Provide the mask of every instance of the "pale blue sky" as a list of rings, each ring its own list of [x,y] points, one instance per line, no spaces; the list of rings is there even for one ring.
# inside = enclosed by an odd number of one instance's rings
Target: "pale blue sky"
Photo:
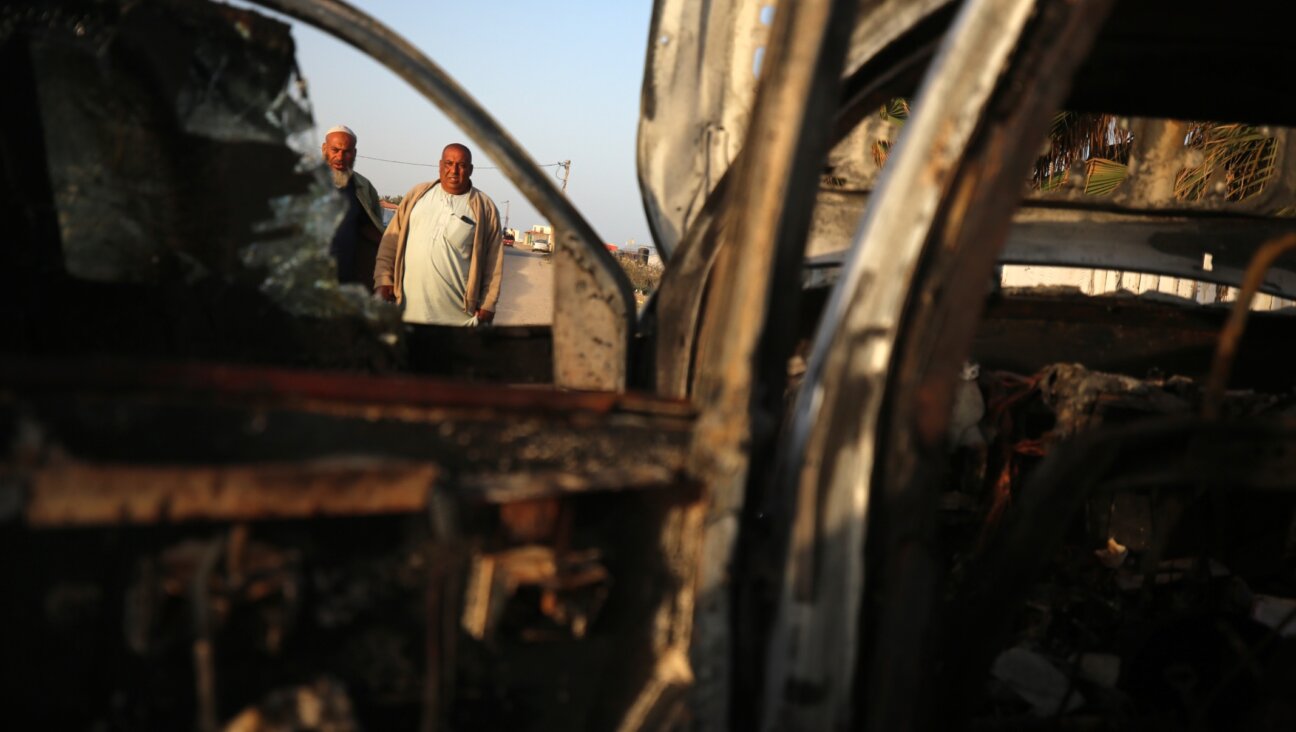
[[[567,193],[603,240],[623,246],[629,238],[641,243],[651,240],[635,176],[635,143],[652,0],[571,0],[549,3],[532,0],[468,0],[455,3],[436,1],[353,0],[355,4],[407,38],[467,89],[540,164],[572,160]],[[507,199],[510,226],[524,230],[543,220],[499,171],[483,169],[494,165],[472,140],[404,82],[361,53],[302,23],[292,22],[300,66],[307,79],[319,132],[341,122],[357,131],[359,156],[435,164],[445,144],[461,140],[474,149],[474,184],[495,199],[503,218]],[[373,181],[381,195],[404,193],[415,183],[436,178],[436,168],[393,164],[360,158],[355,168]]]

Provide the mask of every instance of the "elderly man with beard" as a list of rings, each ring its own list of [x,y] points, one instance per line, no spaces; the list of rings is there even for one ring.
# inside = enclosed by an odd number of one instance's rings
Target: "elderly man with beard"
[[[373,271],[378,247],[384,229],[378,195],[370,181],[354,171],[357,137],[351,129],[345,126],[337,126],[328,130],[322,148],[322,153],[331,173],[334,185],[345,199],[347,206],[343,219],[336,230],[330,246],[330,253],[336,261],[339,281],[343,283],[368,284]]]
[[[457,143],[446,146],[441,156],[439,180],[417,184],[405,195],[383,237],[373,275],[376,295],[401,305],[405,323],[462,326],[491,323],[499,299],[504,256],[498,209],[490,198],[471,184],[472,154],[466,146]]]

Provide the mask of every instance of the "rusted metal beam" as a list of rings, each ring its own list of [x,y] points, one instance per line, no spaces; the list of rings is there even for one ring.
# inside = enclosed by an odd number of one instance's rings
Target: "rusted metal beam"
[[[545,470],[526,471],[515,474],[502,474],[488,473],[461,475],[456,481],[461,493],[466,498],[488,503],[504,504],[598,491],[611,492],[627,490],[645,490],[677,488],[688,493],[696,492],[697,484],[681,477],[682,463],[651,465],[629,465],[622,468],[607,466],[588,472]]]
[[[4,424],[7,429],[22,431],[29,438],[10,455],[8,467],[18,471],[43,467],[50,451],[84,463],[155,465],[220,465],[274,462],[301,466],[316,461],[350,457],[367,459],[377,466],[414,462],[432,464],[455,476],[457,492],[474,501],[508,501],[593,490],[643,489],[675,485],[683,479],[690,431],[689,421],[599,416],[549,417],[354,407],[332,410],[326,405],[312,405],[310,409],[266,408],[251,406],[203,406],[190,403],[141,404],[138,400],[85,397],[74,400],[8,402],[6,407],[30,412]]]
[[[173,465],[80,462],[9,470],[6,485],[26,485],[25,497],[17,497],[31,526],[94,524],[145,524],[205,520],[258,520],[420,512],[427,509],[431,489],[447,473],[445,464],[370,458],[227,465]],[[440,489],[449,490],[462,500],[481,503],[510,504],[595,492],[638,490],[678,490],[682,496],[695,495],[697,485],[683,478],[683,451],[647,450],[648,463],[637,457],[623,461],[587,459],[569,469],[531,469],[520,459],[515,470],[478,466],[466,470],[458,464],[453,481],[440,481]]]
[[[32,471],[25,517],[28,524],[42,529],[58,526],[127,525],[205,521],[265,520],[423,512],[440,473],[434,465],[351,464],[331,465],[318,463],[220,466],[159,466],[80,464],[50,466]]]
[[[74,361],[63,359],[0,359],[0,387],[20,394],[65,393],[70,389],[116,393],[146,391],[152,395],[211,395],[223,399],[260,399],[289,404],[320,400],[338,404],[399,405],[412,408],[485,409],[569,414],[580,413],[605,414],[621,411],[678,416],[692,415],[694,409],[685,401],[633,393],[620,394],[495,385],[466,385],[461,382],[424,377],[313,371],[273,367],[170,363],[159,361],[127,360]]]
[[[453,475],[446,488],[462,501],[503,503],[597,491],[691,488],[684,475],[692,422],[690,406],[678,401],[639,396],[499,388],[485,389],[424,379],[312,373],[275,369],[124,363],[76,368],[64,361],[41,363],[0,362],[0,428],[25,436],[0,463],[12,484],[33,486],[33,523],[124,522],[255,519],[425,510],[431,481]]]
[[[262,465],[142,465],[75,463],[40,468],[8,475],[10,481],[19,480],[27,486],[23,512],[29,525],[41,527],[84,525],[138,525],[202,521],[269,520],[277,519],[415,513],[426,510],[432,489],[450,490],[466,501],[506,505],[601,491],[648,490],[679,490],[682,498],[696,494],[697,486],[681,479],[673,469],[606,471],[589,475],[555,471],[509,475],[457,475],[452,487],[440,479],[445,471],[435,464],[376,461],[343,461],[340,465],[317,462]]]

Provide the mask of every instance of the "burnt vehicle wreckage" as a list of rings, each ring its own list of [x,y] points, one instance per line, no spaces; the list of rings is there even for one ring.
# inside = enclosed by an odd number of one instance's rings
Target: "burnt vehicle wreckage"
[[[308,161],[313,123],[287,25],[255,11],[193,0],[6,3],[0,11],[0,47],[9,104],[0,119],[8,239],[1,268],[0,430],[7,450],[0,486],[5,718],[57,729],[1163,729],[1292,729],[1296,722],[1296,415],[1290,354],[1296,323],[1280,306],[1296,292],[1296,163],[1287,145],[1296,116],[1286,27],[1265,3],[978,0],[803,0],[768,9],[756,0],[657,0],[650,29],[638,146],[641,194],[667,273],[642,313],[602,241],[498,123],[419,51],[361,12],[333,0],[258,0],[261,6],[322,28],[392,69],[452,118],[556,227],[553,327],[404,331],[394,310],[333,277],[326,242],[341,213],[321,166]],[[441,353],[435,373],[411,372],[409,354],[420,347]]]

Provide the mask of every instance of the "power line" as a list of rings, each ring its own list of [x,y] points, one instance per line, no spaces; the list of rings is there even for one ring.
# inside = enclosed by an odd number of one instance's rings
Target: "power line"
[[[562,183],[562,192],[565,194],[567,186],[568,177],[570,173],[571,160],[566,160],[558,163],[557,164],[563,171],[561,179]],[[555,178],[558,175],[558,171],[555,171]]]
[[[357,158],[368,160],[404,165],[424,167],[439,167],[439,164],[431,164],[396,160],[358,155],[357,153]],[[560,162],[556,163],[539,165],[537,167],[543,168],[552,167],[561,167],[567,163]],[[498,170],[498,167],[490,166],[474,166],[474,170]]]

